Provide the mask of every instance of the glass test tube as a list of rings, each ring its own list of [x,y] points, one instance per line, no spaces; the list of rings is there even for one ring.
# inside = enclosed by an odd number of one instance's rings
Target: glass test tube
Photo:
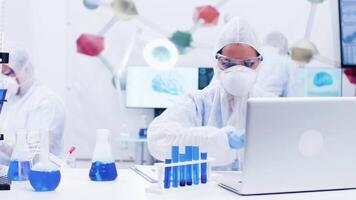
[[[171,184],[171,168],[173,167],[165,167],[164,174],[164,187],[165,189],[169,189]],[[165,164],[171,164],[172,160],[170,159],[166,159],[165,162]]]
[[[201,163],[201,183],[203,184],[207,183],[207,163],[205,162],[206,163]],[[201,153],[201,160],[207,160],[207,153],[205,152],[203,153]]]
[[[173,175],[172,182],[172,187],[178,187],[178,178],[179,180],[178,173],[178,166],[173,166],[173,170],[172,175]],[[177,146],[172,146],[172,162],[174,163],[178,163],[179,161],[179,147]]]
[[[186,183],[185,176],[185,165],[181,165],[183,166],[179,166],[179,178],[180,176],[179,180],[180,178],[179,183],[181,184],[178,184],[182,187],[184,187]],[[181,153],[183,154],[179,154],[179,162],[185,162],[185,157],[186,157],[185,153]]]
[[[193,182],[195,185],[199,184],[199,164],[193,164]],[[198,161],[199,159],[199,147],[197,146],[193,146],[193,159],[194,161]]]
[[[185,166],[186,170],[185,174],[186,178],[186,184],[188,185],[192,185],[192,166],[193,165],[189,164]],[[192,153],[192,146],[187,146],[185,147],[186,161],[192,161],[193,156]]]

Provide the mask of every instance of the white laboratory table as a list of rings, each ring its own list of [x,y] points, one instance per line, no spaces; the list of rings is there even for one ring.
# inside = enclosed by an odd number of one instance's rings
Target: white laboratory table
[[[88,169],[64,169],[62,172],[62,179],[60,184],[56,191],[52,192],[33,192],[29,182],[13,182],[11,191],[0,191],[0,200],[25,200],[29,199],[36,200],[55,200],[59,199],[68,200],[74,199],[79,200],[86,200],[90,199],[101,200],[113,199],[120,200],[142,200],[146,199],[151,200],[160,199],[164,200],[175,199],[205,199],[203,200],[218,199],[224,200],[235,199],[278,200],[339,200],[337,199],[347,200],[356,199],[356,190],[304,193],[271,195],[249,196],[240,196],[219,187],[214,183],[199,190],[184,191],[180,190],[173,190],[169,193],[159,194],[145,192],[145,188],[151,185],[151,184],[133,171],[129,169],[118,170],[118,177],[116,181],[110,182],[93,182],[88,179]]]

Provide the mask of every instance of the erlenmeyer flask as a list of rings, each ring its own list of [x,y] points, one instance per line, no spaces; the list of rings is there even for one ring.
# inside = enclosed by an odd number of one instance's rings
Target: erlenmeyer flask
[[[26,130],[19,130],[16,135],[16,143],[13,150],[8,171],[8,177],[13,181],[24,181],[28,180],[29,173],[31,166],[30,157],[27,143],[26,138],[27,138],[27,134]]]
[[[111,146],[109,142],[110,132],[109,130],[103,129],[98,129],[96,132],[96,143],[92,160],[91,170],[90,168],[89,176],[92,181],[111,181],[116,179],[117,177],[117,172],[111,149]]]
[[[29,180],[32,186],[35,190],[36,191],[51,191],[55,190],[58,186],[60,182],[61,178],[61,174],[59,170],[59,167],[49,161],[49,138],[48,140],[49,135],[49,131],[41,131],[41,140],[40,155],[39,162],[33,166],[29,174]]]

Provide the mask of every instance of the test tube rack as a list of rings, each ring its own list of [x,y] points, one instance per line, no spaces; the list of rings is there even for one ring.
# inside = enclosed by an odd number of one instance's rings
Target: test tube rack
[[[154,183],[150,186],[146,188],[146,192],[160,194],[171,193],[175,191],[177,192],[198,190],[202,188],[207,187],[212,184],[211,183],[210,179],[211,169],[211,163],[215,161],[217,159],[213,158],[209,158],[209,157],[206,159],[202,159],[190,161],[166,164],[167,163],[155,163],[154,165],[156,168],[158,180],[157,183]],[[207,165],[207,182],[203,184],[201,182],[197,185],[194,184],[190,186],[178,187],[172,187],[168,189],[164,188],[164,176],[165,168],[168,167],[180,167],[188,165],[199,164],[199,166],[204,163],[208,164]],[[200,179],[202,177],[199,177],[199,181]]]

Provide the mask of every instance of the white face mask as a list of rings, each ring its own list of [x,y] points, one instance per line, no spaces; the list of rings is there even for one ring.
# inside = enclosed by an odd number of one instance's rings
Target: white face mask
[[[16,78],[14,78],[7,76],[4,75],[0,73],[0,85],[1,83],[6,90],[7,88],[7,94],[8,92],[9,96],[15,96],[18,92],[20,87],[19,86],[19,85],[15,79]]]
[[[247,97],[253,86],[256,80],[257,75],[255,70],[241,65],[236,65],[222,71],[221,70],[220,76],[222,84],[225,90],[232,95],[240,97]]]

